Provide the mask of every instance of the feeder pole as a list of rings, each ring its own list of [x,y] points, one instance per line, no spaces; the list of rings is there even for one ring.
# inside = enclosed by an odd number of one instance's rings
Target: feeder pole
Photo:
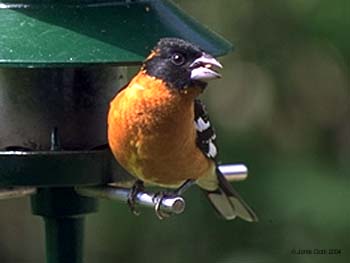
[[[45,222],[46,238],[46,253],[47,263],[82,263],[83,261],[84,218],[84,215],[92,212],[96,212],[97,208],[97,200],[93,198],[85,197],[78,195],[73,188],[63,187],[65,188],[44,188],[38,189],[38,193],[32,196],[32,208],[33,214],[42,216]]]

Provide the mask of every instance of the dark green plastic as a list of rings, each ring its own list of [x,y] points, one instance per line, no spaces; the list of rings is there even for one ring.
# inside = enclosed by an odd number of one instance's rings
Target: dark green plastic
[[[46,253],[47,263],[79,263],[83,262],[83,248],[84,226],[84,221],[83,214],[94,212],[97,210],[97,200],[95,199],[81,196],[76,193],[73,188],[43,188],[38,190],[38,193],[32,197],[32,208],[33,214],[43,216],[45,224],[46,234]]]
[[[43,218],[45,223],[46,239],[46,263],[83,263],[83,247],[84,217],[67,217],[47,218]]]
[[[214,33],[187,15],[169,0],[145,0],[123,1],[113,0],[67,1],[9,0],[5,1],[0,0],[0,33],[0,66],[10,67],[42,67],[65,66],[107,63],[114,64],[131,64],[141,62],[150,50],[161,37],[178,37],[186,39],[199,45],[206,51],[216,56],[222,55],[230,51],[232,47],[230,43],[218,35]]]
[[[95,212],[97,209],[97,200],[95,199],[81,196],[76,193],[73,187],[66,187],[62,188],[39,188],[37,194],[31,197],[32,204],[32,208],[33,214],[42,216],[47,217],[56,217],[75,216],[79,216],[88,213]]]
[[[109,183],[111,179],[111,152],[107,151],[58,151],[36,152],[4,152],[0,151],[0,186],[18,186],[22,185],[29,186],[52,186],[50,187],[65,186],[92,185]]]

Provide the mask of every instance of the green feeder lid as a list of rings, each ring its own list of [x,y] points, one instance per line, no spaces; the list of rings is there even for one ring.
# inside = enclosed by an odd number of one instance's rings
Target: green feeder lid
[[[206,51],[218,57],[230,51],[232,47],[228,41],[208,29],[186,14],[182,10],[169,0],[36,0],[0,0],[0,67],[37,67],[78,66],[101,63],[120,64],[127,65],[141,62],[158,40],[163,37],[179,37],[190,41],[202,47]]]

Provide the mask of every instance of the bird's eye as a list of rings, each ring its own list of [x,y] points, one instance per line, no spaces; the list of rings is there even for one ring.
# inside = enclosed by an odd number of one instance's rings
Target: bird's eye
[[[178,66],[182,65],[183,63],[184,65],[185,59],[185,58],[183,54],[179,53],[174,53],[171,57],[171,59],[172,63]]]

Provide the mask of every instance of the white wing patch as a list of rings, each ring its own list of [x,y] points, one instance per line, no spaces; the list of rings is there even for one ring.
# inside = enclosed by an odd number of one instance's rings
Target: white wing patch
[[[217,154],[217,149],[215,145],[211,139],[209,142],[209,150],[207,156],[213,158],[215,158]]]
[[[198,132],[202,132],[208,129],[211,125],[209,121],[204,121],[202,117],[199,117],[195,122],[196,128]]]
[[[216,148],[215,142],[216,136],[213,127],[212,127],[208,116],[204,106],[199,100],[195,100],[195,118],[194,122],[197,134],[197,145],[201,150],[208,158],[215,159],[218,153],[217,146]]]

